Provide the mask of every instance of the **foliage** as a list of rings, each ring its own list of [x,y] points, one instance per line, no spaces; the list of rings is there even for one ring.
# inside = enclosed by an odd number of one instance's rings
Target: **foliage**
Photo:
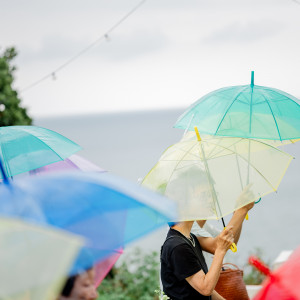
[[[12,47],[13,48],[7,48],[0,56],[0,126],[23,125],[31,125],[32,119],[26,114],[26,109],[21,107],[17,92],[13,89],[12,85],[14,80],[14,71],[16,70],[15,66],[12,66],[11,61],[15,58],[17,54],[16,50]]]
[[[167,300],[170,299],[162,290],[158,289],[159,290],[155,290],[155,293],[160,297],[162,297],[159,299],[163,300]]]
[[[261,284],[265,277],[265,275],[261,274],[257,269],[248,263],[247,263],[244,269],[244,280],[245,284],[250,285],[257,285]],[[260,259],[260,260],[264,261],[263,256],[263,252],[260,248],[256,248],[252,254],[250,255],[253,255]],[[265,264],[269,264],[268,262]]]
[[[135,249],[133,253],[124,258],[123,263],[117,268],[113,268],[111,273],[106,277],[98,288],[99,294],[98,300],[110,299],[119,300],[150,300],[159,299],[155,292],[159,287],[159,261],[157,252],[152,252],[148,254],[144,254],[140,249]]]

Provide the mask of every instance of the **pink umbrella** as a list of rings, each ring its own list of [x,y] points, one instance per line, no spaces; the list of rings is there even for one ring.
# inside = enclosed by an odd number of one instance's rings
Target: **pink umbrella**
[[[95,286],[98,287],[102,281],[111,269],[118,259],[123,252],[123,249],[118,249],[120,250],[116,250],[115,254],[114,254],[110,256],[104,260],[98,263],[95,267]]]
[[[280,300],[300,300],[300,284],[299,286],[300,278],[300,247],[295,250],[286,262],[273,272],[257,258],[252,255],[249,259],[249,263],[253,265],[261,272],[267,275],[267,279],[264,281],[262,289],[258,293],[253,300],[262,300],[264,299],[269,300],[273,299]]]

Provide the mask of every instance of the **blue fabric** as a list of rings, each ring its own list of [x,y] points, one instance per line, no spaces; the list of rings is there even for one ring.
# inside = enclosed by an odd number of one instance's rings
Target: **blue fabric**
[[[101,260],[113,253],[117,249],[176,218],[176,207],[174,202],[149,190],[106,173],[101,174],[79,173],[60,173],[11,181],[7,184],[0,184],[0,215],[18,217],[35,223],[51,225],[79,235],[86,239],[86,243],[72,269],[70,275],[89,267],[96,262]]]

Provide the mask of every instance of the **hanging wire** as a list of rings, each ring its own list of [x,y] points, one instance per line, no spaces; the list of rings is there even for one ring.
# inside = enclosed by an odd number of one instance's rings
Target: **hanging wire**
[[[78,58],[96,45],[100,42],[100,41],[105,40],[109,41],[109,34],[114,30],[120,25],[131,15],[146,2],[146,0],[142,0],[126,14],[116,23],[108,30],[101,36],[92,43],[85,48],[69,59],[64,63],[48,74],[36,81],[31,84],[20,90],[20,92],[23,92],[28,90],[36,86],[47,79],[52,77],[53,79],[57,79],[56,78],[57,73],[69,65]]]

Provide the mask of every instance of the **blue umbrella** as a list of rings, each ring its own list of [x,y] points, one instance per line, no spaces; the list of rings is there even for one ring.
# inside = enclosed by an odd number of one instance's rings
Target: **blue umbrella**
[[[174,202],[164,197],[154,193],[136,184],[131,183],[106,173],[86,173],[77,172],[73,173],[66,173],[50,174],[38,177],[30,177],[23,180],[19,179],[0,185],[0,215],[18,217],[34,223],[52,225],[86,238],[86,243],[70,272],[72,274],[86,268],[110,255],[117,249],[165,224],[171,220],[177,219],[176,206]]]
[[[33,126],[9,126],[5,127],[0,127],[0,157],[2,160],[5,171],[8,177],[14,176],[53,163],[63,160],[81,149],[81,147],[72,141],[60,134],[51,130],[45,128]],[[1,173],[0,174],[0,178],[2,178]]]

